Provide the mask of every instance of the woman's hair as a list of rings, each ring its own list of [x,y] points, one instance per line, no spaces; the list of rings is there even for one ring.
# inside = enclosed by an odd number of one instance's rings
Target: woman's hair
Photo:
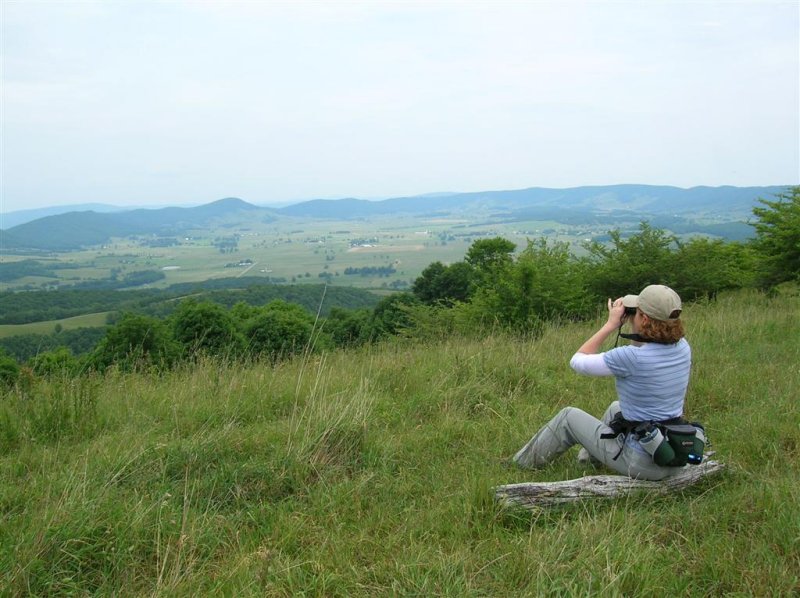
[[[661,343],[670,344],[675,343],[685,336],[684,330],[681,320],[677,319],[665,321],[655,319],[648,316],[648,319],[642,321],[639,332],[640,336],[649,340]]]

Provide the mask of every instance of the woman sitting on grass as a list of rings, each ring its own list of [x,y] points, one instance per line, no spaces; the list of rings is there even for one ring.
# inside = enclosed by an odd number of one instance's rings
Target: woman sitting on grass
[[[609,317],[606,323],[580,347],[569,363],[577,373],[596,376],[614,376],[619,400],[612,403],[600,420],[578,408],[565,407],[529,441],[513,458],[518,465],[529,468],[543,466],[576,444],[583,445],[578,457],[581,461],[598,461],[619,472],[634,478],[658,480],[677,473],[681,467],[658,466],[640,444],[635,434],[628,433],[612,437],[612,430],[608,425],[620,411],[625,420],[641,422],[668,420],[682,416],[691,367],[691,349],[684,337],[683,327],[680,320],[681,300],[673,290],[663,285],[649,285],[638,295],[630,295],[608,302]],[[632,320],[633,344],[599,353],[602,343],[627,320],[626,307],[629,313],[635,311]]]

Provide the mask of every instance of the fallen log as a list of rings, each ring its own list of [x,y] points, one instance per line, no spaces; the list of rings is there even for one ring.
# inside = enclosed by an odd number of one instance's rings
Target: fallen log
[[[530,509],[542,506],[550,506],[590,499],[606,499],[624,496],[636,492],[649,492],[664,494],[690,486],[705,477],[719,473],[725,468],[719,461],[709,460],[695,466],[686,466],[680,473],[659,481],[638,480],[619,475],[601,475],[587,476],[572,480],[549,482],[532,482],[504,485],[495,488],[495,500],[507,506],[516,506]]]

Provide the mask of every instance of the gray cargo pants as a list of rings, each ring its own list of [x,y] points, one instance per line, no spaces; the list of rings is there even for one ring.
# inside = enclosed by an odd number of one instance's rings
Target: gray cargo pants
[[[650,455],[629,445],[624,445],[624,435],[620,435],[615,438],[601,439],[601,434],[612,431],[607,425],[620,409],[619,402],[615,401],[608,407],[601,420],[577,408],[568,407],[563,409],[547,424],[533,436],[529,442],[516,453],[513,459],[520,467],[529,468],[540,467],[550,462],[576,444],[582,445],[593,458],[619,473],[635,478],[650,480],[659,480],[679,472],[683,468],[677,467],[663,467],[655,464]]]

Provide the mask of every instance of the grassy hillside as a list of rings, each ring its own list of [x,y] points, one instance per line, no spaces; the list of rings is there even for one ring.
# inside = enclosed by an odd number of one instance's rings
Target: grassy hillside
[[[107,378],[47,383],[0,399],[0,585],[10,596],[53,594],[327,596],[418,595],[484,596],[560,594],[565,595],[786,595],[800,591],[800,459],[797,392],[800,380],[800,299],[796,292],[770,299],[753,293],[723,296],[714,304],[690,306],[684,313],[695,364],[688,402],[689,415],[706,423],[718,457],[730,467],[723,476],[668,498],[647,496],[526,513],[504,511],[491,504],[491,487],[502,483],[573,478],[584,474],[571,453],[542,471],[527,472],[506,466],[506,459],[561,407],[571,404],[599,414],[614,397],[613,381],[576,376],[568,368],[569,357],[596,325],[591,323],[549,329],[538,339],[487,338],[405,342],[277,365],[228,366],[210,362],[160,376],[110,374]]]

